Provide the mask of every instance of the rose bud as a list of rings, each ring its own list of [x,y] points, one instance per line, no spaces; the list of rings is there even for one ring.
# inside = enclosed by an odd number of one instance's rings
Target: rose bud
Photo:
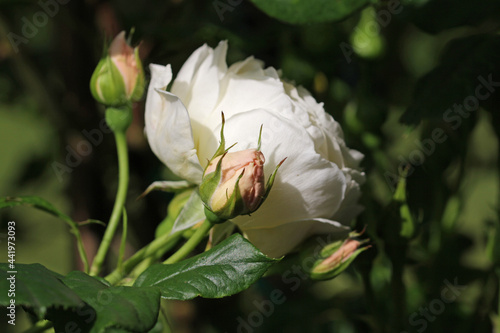
[[[331,279],[337,276],[346,269],[359,254],[371,246],[361,246],[369,241],[368,239],[362,240],[358,240],[350,237],[344,240],[340,240],[325,246],[322,250],[319,257],[316,261],[310,273],[311,278],[319,280]],[[355,234],[355,236],[359,236],[361,234]]]
[[[230,153],[224,149],[225,143],[223,132],[224,126],[224,117],[222,114],[221,144],[218,149],[205,169],[199,191],[202,200],[205,206],[205,214],[208,220],[214,223],[221,223],[240,215],[250,214],[258,209],[267,196],[272,186],[277,170],[284,160],[278,165],[266,184],[264,176],[264,168],[265,158],[263,154],[260,150],[260,136],[259,139],[259,148],[255,149],[251,149]]]
[[[139,56],[139,47],[133,48],[129,45],[125,39],[125,32],[123,31],[114,38],[106,54],[99,62],[91,78],[90,87],[93,97],[99,102],[108,106],[121,106],[131,102],[137,101],[142,97],[145,86],[145,80],[144,73]]]

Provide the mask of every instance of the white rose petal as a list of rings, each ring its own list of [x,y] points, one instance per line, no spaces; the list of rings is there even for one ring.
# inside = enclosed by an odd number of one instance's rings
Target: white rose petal
[[[348,227],[344,226],[337,222],[326,219],[318,219],[300,220],[285,224],[272,228],[255,228],[246,230],[244,234],[257,247],[264,253],[271,257],[277,258],[293,250],[299,244],[312,235],[322,233],[339,233],[347,236],[350,230]],[[277,241],[281,239],[287,241]]]
[[[189,115],[181,100],[176,96],[164,90],[162,79],[166,73],[158,71],[158,65],[151,65],[152,81],[148,90],[148,95],[146,105],[146,133],[151,147],[153,151],[171,170],[184,179],[196,184],[200,182],[203,170],[198,160],[197,154],[194,144]],[[158,87],[154,87],[153,84],[158,84]]]

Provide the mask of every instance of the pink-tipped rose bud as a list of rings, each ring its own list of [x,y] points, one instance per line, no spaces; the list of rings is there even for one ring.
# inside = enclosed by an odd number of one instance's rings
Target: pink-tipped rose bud
[[[320,258],[316,260],[315,264],[310,272],[311,278],[321,280],[334,278],[346,269],[359,254],[371,246],[361,246],[370,240],[359,240],[349,237],[349,238],[332,243],[326,246],[321,252]],[[359,236],[360,234],[354,233],[354,236]]]
[[[260,205],[266,193],[266,189],[263,166],[265,161],[264,155],[260,151],[253,149],[249,149],[232,153],[226,153],[216,157],[210,162],[205,171],[202,183],[200,187],[200,194],[205,203],[207,209],[214,214],[221,220],[227,220],[235,217],[239,215],[248,214],[256,210]]]
[[[112,42],[106,55],[99,62],[92,76],[90,86],[93,97],[99,102],[108,106],[121,106],[132,101],[137,101],[142,97],[145,86],[145,81],[144,74],[138,51],[138,47],[132,48],[127,42],[125,38],[125,32],[121,31]]]
[[[278,169],[284,161],[279,164],[266,183],[264,176],[264,167],[265,159],[263,154],[260,150],[261,138],[260,133],[256,149],[248,149],[232,153],[227,152],[232,147],[225,149],[224,127],[225,123],[224,114],[221,113],[222,120],[220,145],[204,171],[202,181],[199,188],[199,194],[205,206],[206,219],[213,223],[222,223],[239,215],[249,214],[257,210],[267,197],[272,187]]]
[[[216,171],[216,166],[220,159],[224,156],[221,166],[222,170],[222,177],[218,187],[211,197],[210,206],[214,211],[220,210],[227,202],[228,198],[232,196],[234,190],[237,182],[244,207],[244,211],[237,215],[246,214],[253,211],[258,207],[265,192],[265,183],[263,167],[265,160],[264,156],[261,152],[254,149],[247,149],[247,150],[231,153],[217,157],[209,164],[205,172],[207,174]]]

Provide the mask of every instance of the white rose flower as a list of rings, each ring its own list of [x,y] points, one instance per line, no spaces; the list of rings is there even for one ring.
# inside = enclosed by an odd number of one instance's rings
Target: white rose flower
[[[366,177],[359,167],[363,154],[346,147],[340,126],[309,93],[306,89],[284,82],[273,67],[264,68],[262,62],[252,57],[228,67],[225,60],[228,42],[223,41],[214,49],[205,45],[197,49],[182,67],[169,92],[165,90],[172,78],[171,66],[150,65],[152,76],[148,91],[145,114],[146,132],[151,148],[161,161],[180,177],[194,184],[200,184],[204,169],[218,147],[221,127],[221,110],[226,118],[224,134],[227,145],[238,144],[230,151],[243,150],[256,147],[260,126],[263,125],[261,150],[266,160],[264,171],[267,177],[283,159],[288,158],[279,170],[270,195],[260,208],[249,216],[240,216],[232,220],[252,243],[268,256],[279,257],[291,251],[306,238],[315,234],[349,230],[347,225],[363,208],[357,203],[361,194],[360,187]]]

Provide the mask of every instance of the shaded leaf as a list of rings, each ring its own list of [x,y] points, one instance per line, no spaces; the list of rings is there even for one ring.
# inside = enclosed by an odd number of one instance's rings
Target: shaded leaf
[[[236,234],[221,243],[208,251],[178,263],[166,265],[155,265],[148,268],[135,282],[135,286],[155,286],[160,288],[162,297],[168,299],[187,300],[199,296],[207,298],[219,298],[235,294],[247,288],[262,276],[277,260],[268,258],[249,242],[243,238],[240,234]]]
[[[82,331],[94,333],[109,332],[148,332],[156,323],[159,311],[160,299],[160,291],[156,288],[143,288],[120,286],[110,287],[97,279],[79,271],[73,271],[61,280],[70,288],[89,306],[85,309],[77,312],[61,314],[55,313],[52,318],[56,332],[64,331],[69,320],[73,321]]]
[[[357,11],[370,2],[369,0],[340,0],[336,1],[326,0],[251,0],[258,8],[270,16],[277,19],[288,23],[297,24],[315,23],[341,20],[347,17]]]

